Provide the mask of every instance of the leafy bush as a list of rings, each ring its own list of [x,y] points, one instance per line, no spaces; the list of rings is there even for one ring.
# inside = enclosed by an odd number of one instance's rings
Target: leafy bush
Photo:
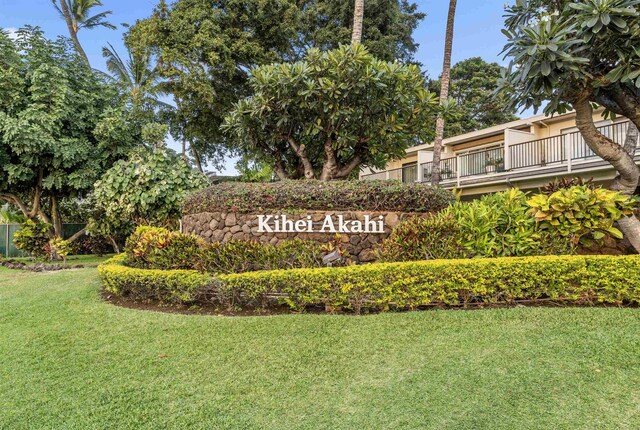
[[[95,185],[94,197],[96,205],[96,212],[90,221],[87,228],[90,234],[116,237],[130,234],[136,225],[177,226],[184,198],[187,193],[204,188],[209,183],[205,175],[190,168],[182,158],[168,152],[159,150],[152,153],[144,151],[135,152],[126,160],[119,161],[103,175]]]
[[[16,247],[20,250],[27,253],[34,258],[46,258],[48,255],[47,249],[50,239],[49,233],[50,225],[32,220],[27,220],[15,234],[13,240]]]
[[[311,306],[322,306],[330,310],[348,309],[358,313],[367,310],[413,309],[430,305],[461,305],[506,303],[513,304],[523,300],[551,299],[576,303],[591,303],[640,304],[640,256],[547,256],[543,257],[531,257],[384,263],[346,267],[265,271],[225,275],[208,275],[193,271],[166,271],[129,268],[122,265],[122,259],[111,260],[100,266],[99,271],[107,291],[126,298],[158,300],[162,302],[187,304],[208,303],[228,307],[266,306],[285,304],[297,312]]]
[[[310,180],[298,181],[287,180],[266,184],[244,183],[222,183],[191,195],[187,198],[182,214],[193,214],[205,212],[231,211],[248,213],[267,209],[290,210],[351,210],[413,212],[437,212],[455,200],[452,192],[422,184],[404,184],[397,181],[335,181],[327,182]]]
[[[465,250],[461,243],[462,232],[458,221],[449,213],[441,213],[427,217],[413,217],[397,225],[388,238],[384,240],[376,252],[379,261],[384,262],[409,261],[464,258],[466,254]]]
[[[468,202],[457,202],[449,207],[446,212],[450,213],[457,222],[462,233],[461,242],[470,257],[491,257],[524,256],[559,254],[567,254],[573,251],[571,242],[549,231],[544,231],[536,224],[535,219],[531,216],[526,194],[518,189],[511,189],[503,192],[485,195],[479,199]]]
[[[141,226],[128,239],[125,248],[127,265],[138,268],[170,270],[189,269],[212,273],[238,273],[250,271],[314,267],[323,267],[323,258],[330,250],[324,245],[309,241],[295,240],[282,241],[278,245],[274,245],[251,241],[231,241],[223,243],[216,242],[208,244],[195,235],[187,235],[160,228]]]
[[[550,195],[540,194],[531,198],[528,203],[540,227],[545,230],[559,233],[563,237],[572,238],[575,244],[579,242],[588,245],[594,241],[601,241],[607,234],[619,239],[624,236],[613,224],[624,216],[631,215],[636,205],[636,201],[630,199],[620,193],[602,188],[593,188],[587,185],[582,185],[556,191]]]
[[[72,249],[70,242],[64,240],[60,238],[52,238],[45,247],[46,258],[49,260],[57,260],[61,259],[66,260],[66,258],[70,253]]]
[[[161,228],[145,226],[141,226],[126,240],[125,251],[127,258],[127,264],[133,267],[170,270],[183,269],[194,269],[203,256],[203,248],[207,245],[202,239],[194,235],[186,235]]]
[[[562,178],[560,179],[556,178],[550,182],[541,189],[542,193],[547,195],[552,194],[559,190],[564,189],[571,188],[575,186],[586,186],[591,189],[595,189],[597,186],[593,182],[593,178],[586,179],[586,180],[580,177],[576,177],[572,178]]]

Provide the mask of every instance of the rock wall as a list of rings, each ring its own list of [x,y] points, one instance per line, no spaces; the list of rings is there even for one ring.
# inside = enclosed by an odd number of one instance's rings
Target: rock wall
[[[283,240],[298,238],[304,240],[311,240],[321,243],[329,243],[334,241],[337,233],[354,261],[359,262],[368,262],[373,260],[373,250],[384,238],[388,237],[392,229],[402,220],[411,216],[425,216],[425,214],[419,214],[388,212],[342,212],[320,211],[305,211],[299,212],[273,211],[267,215],[286,215],[287,219],[294,223],[299,220],[312,221],[317,228],[328,216],[336,217],[341,215],[344,221],[364,221],[366,215],[370,219],[381,220],[380,216],[384,221],[384,233],[363,233],[277,232],[259,231],[259,214],[253,213],[248,214],[231,212],[210,212],[184,216],[182,220],[182,229],[184,233],[198,235],[210,242],[226,242],[232,240],[253,240],[265,243],[276,244]]]

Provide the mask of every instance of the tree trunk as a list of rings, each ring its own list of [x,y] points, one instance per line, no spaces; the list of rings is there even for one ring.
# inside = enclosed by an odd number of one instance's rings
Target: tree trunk
[[[362,39],[363,24],[364,14],[364,0],[355,0],[354,15],[352,35],[352,44],[361,43]]]
[[[576,125],[585,141],[591,150],[603,159],[611,164],[619,174],[610,188],[629,196],[633,195],[640,179],[640,171],[633,158],[627,151],[624,146],[617,144],[599,132],[596,127],[593,120],[593,109],[590,101],[584,97],[573,103],[576,114]],[[634,215],[617,221],[620,229],[639,254],[640,252],[640,221]],[[628,132],[633,136],[636,131],[635,127],[630,127]]]
[[[299,144],[292,138],[288,136],[287,141],[298,157],[303,166],[304,170],[304,175],[306,179],[314,179],[315,175],[312,163],[308,157],[306,150],[306,146],[303,144]]]
[[[455,15],[457,0],[450,0],[448,14],[445,40],[445,44],[442,75],[441,79],[440,100],[440,105],[443,105],[448,98],[450,79],[451,63],[452,49],[454,30]],[[432,176],[431,181],[433,186],[438,186],[440,182],[440,164],[445,123],[444,117],[440,113],[436,119],[436,124],[432,170]]]
[[[69,9],[66,0],[59,0],[61,7],[62,12],[64,16],[72,41],[77,52],[85,61],[88,66],[90,65],[88,58],[84,50],[81,45],[77,36],[77,30],[74,26],[70,10]]]
[[[52,195],[51,200],[51,216],[53,227],[53,237],[62,238],[63,233],[62,230],[62,221],[59,210],[59,205],[57,196]]]

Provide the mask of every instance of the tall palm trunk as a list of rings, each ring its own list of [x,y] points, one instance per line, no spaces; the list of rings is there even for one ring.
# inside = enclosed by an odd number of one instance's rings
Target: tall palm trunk
[[[364,10],[364,0],[355,0],[354,15],[353,27],[352,38],[352,44],[361,43],[362,39],[363,24]]]
[[[84,50],[81,45],[77,36],[77,30],[74,26],[70,11],[67,4],[66,0],[58,0],[61,6],[61,10],[65,19],[72,41],[77,52],[85,61],[87,65],[90,65],[88,58]]]
[[[442,77],[441,76],[440,104],[442,105],[448,98],[450,81],[451,61],[455,15],[457,0],[450,0],[449,5],[446,33]],[[445,123],[445,118],[441,114],[437,116],[432,169],[432,186],[438,186],[440,182],[440,164]]]

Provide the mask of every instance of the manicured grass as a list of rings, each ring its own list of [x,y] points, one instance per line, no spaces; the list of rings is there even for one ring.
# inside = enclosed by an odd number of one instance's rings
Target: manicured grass
[[[100,284],[94,268],[50,273],[29,273],[0,269],[0,429],[217,429],[222,428],[317,429],[419,428],[458,429],[634,429],[640,422],[640,309],[603,308],[522,308],[473,311],[432,311],[364,316],[294,315],[237,318],[156,313],[119,308],[102,302],[98,295]]]

